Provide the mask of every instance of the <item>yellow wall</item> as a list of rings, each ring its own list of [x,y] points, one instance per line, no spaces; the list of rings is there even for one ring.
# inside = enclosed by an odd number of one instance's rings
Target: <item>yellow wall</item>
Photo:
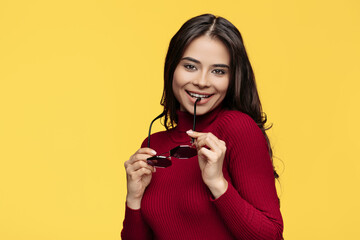
[[[360,194],[357,186],[360,182],[359,98],[360,74],[359,68],[360,46],[360,4],[358,0],[236,1],[222,0],[192,1],[116,1],[92,0],[26,1],[0,0],[0,239],[73,240],[103,240],[120,239],[126,190],[125,175],[123,164],[138,147],[146,135],[150,120],[159,113],[164,58],[170,38],[187,19],[199,14],[209,12],[226,17],[236,25],[242,33],[254,68],[264,109],[274,126],[269,132],[281,177],[279,187],[286,239],[359,239]],[[158,123],[153,131],[162,129]]]

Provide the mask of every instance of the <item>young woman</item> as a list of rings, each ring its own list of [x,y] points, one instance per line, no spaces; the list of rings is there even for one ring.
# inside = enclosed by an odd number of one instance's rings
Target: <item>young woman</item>
[[[246,52],[240,32],[226,19],[208,14],[189,19],[171,40],[166,58],[164,77],[164,90],[161,104],[164,106],[164,112],[166,131],[152,134],[150,147],[147,138],[143,143],[141,148],[125,162],[127,177],[127,192],[125,217],[121,237],[125,239],[282,239],[283,225],[275,184],[276,173],[272,164],[272,152],[264,127],[265,122],[255,82],[254,74]],[[156,168],[157,162],[150,159],[162,160],[157,155],[168,152],[177,146],[190,144],[192,138],[196,156],[188,155],[188,159],[171,158],[171,166],[164,168]],[[192,132],[195,107],[196,111],[195,131]],[[175,155],[173,149],[169,154]]]

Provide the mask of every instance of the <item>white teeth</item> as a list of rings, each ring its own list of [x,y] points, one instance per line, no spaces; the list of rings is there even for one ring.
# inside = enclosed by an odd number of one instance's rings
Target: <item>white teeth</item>
[[[203,95],[190,92],[188,92],[191,97],[198,98],[207,98],[211,96],[212,95]]]

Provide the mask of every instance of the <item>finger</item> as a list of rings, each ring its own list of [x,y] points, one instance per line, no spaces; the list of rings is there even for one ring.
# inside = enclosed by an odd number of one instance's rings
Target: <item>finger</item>
[[[198,155],[203,156],[206,158],[204,159],[210,160],[215,159],[215,153],[212,151],[208,149],[203,147],[204,148],[202,148],[198,151]]]
[[[225,142],[221,140],[216,136],[210,132],[205,136],[205,141],[209,140],[213,141],[214,144],[220,148],[221,148],[226,145]]]
[[[150,169],[145,168],[141,168],[137,170],[132,173],[130,177],[133,179],[139,179],[144,175],[148,175],[152,174],[152,171],[148,170]]]
[[[207,135],[199,137],[197,140],[198,148],[204,147],[216,152],[219,154],[221,154],[225,152],[226,150],[226,145],[224,141],[220,140],[214,135],[212,133],[208,133]]]
[[[206,139],[206,137],[208,133],[206,133],[194,132],[194,137],[195,135],[194,139],[195,137],[195,143],[196,141],[198,142],[202,141],[205,137]],[[191,132],[189,135],[189,137],[191,133],[192,134]]]
[[[188,130],[186,133],[191,137],[195,138],[199,138],[198,137],[203,135],[207,133],[205,133],[197,132],[192,130]]]
[[[212,136],[207,136],[204,140],[206,147],[207,145],[209,149],[210,147],[210,150],[217,152],[221,152],[221,150],[218,145],[218,143],[217,145],[218,140],[213,138]]]
[[[198,150],[203,147],[206,147],[205,136],[201,136],[195,140],[194,143],[196,147]]]
[[[144,168],[148,169],[153,172],[154,171],[154,167],[150,165],[145,161],[138,161],[134,163],[127,166],[129,167],[126,168],[126,172],[130,174],[133,172],[134,172],[142,168]]]
[[[156,151],[150,148],[140,148],[131,156],[129,160],[124,163],[124,164],[126,168],[128,164],[132,164],[134,162],[139,160],[144,159],[144,160],[148,158],[156,155]],[[145,155],[140,155],[143,154]]]
[[[129,159],[129,163],[132,164],[135,162],[139,161],[143,161],[146,162],[146,159],[153,156],[154,155],[144,154],[135,154]]]
[[[152,155],[140,154],[141,155],[136,154],[136,155],[131,156],[129,160],[124,163],[125,168],[126,168],[131,165],[135,163],[136,162],[141,161],[146,162],[146,159],[150,156]]]
[[[216,145],[219,150],[225,151],[226,149],[226,143],[222,140],[221,140],[214,135],[215,134],[209,133],[208,138],[206,139],[208,139],[214,143],[214,145]]]
[[[153,156],[157,154],[156,151],[150,148],[145,147],[147,148],[142,148],[138,149],[136,153],[134,155],[138,153],[141,154],[148,154]]]
[[[213,141],[217,141],[218,139],[211,133],[205,133],[201,135],[197,138],[197,145],[198,143],[199,147],[201,147],[205,146],[208,140],[209,139],[213,139]]]
[[[201,132],[197,132],[190,130],[186,132],[188,135],[199,140],[200,140],[204,138],[211,137],[217,139],[217,137],[210,132],[205,133]]]
[[[220,140],[219,141],[218,143],[217,143],[220,149],[221,149],[225,152],[227,148],[226,147],[226,143],[224,141]]]
[[[221,150],[217,145],[214,140],[210,137],[206,137],[198,141],[197,146],[198,151],[203,148],[207,149],[213,152],[215,152],[219,154],[221,154],[222,151]]]

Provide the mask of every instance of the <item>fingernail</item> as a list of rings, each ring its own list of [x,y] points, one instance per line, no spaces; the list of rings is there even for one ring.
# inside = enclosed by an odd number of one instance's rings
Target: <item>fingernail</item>
[[[193,130],[189,130],[185,132],[188,134],[192,134],[193,132]]]
[[[154,155],[158,154],[155,152],[157,151],[152,150],[151,153]]]
[[[154,166],[154,172],[153,170],[154,174],[156,172],[156,168]]]

